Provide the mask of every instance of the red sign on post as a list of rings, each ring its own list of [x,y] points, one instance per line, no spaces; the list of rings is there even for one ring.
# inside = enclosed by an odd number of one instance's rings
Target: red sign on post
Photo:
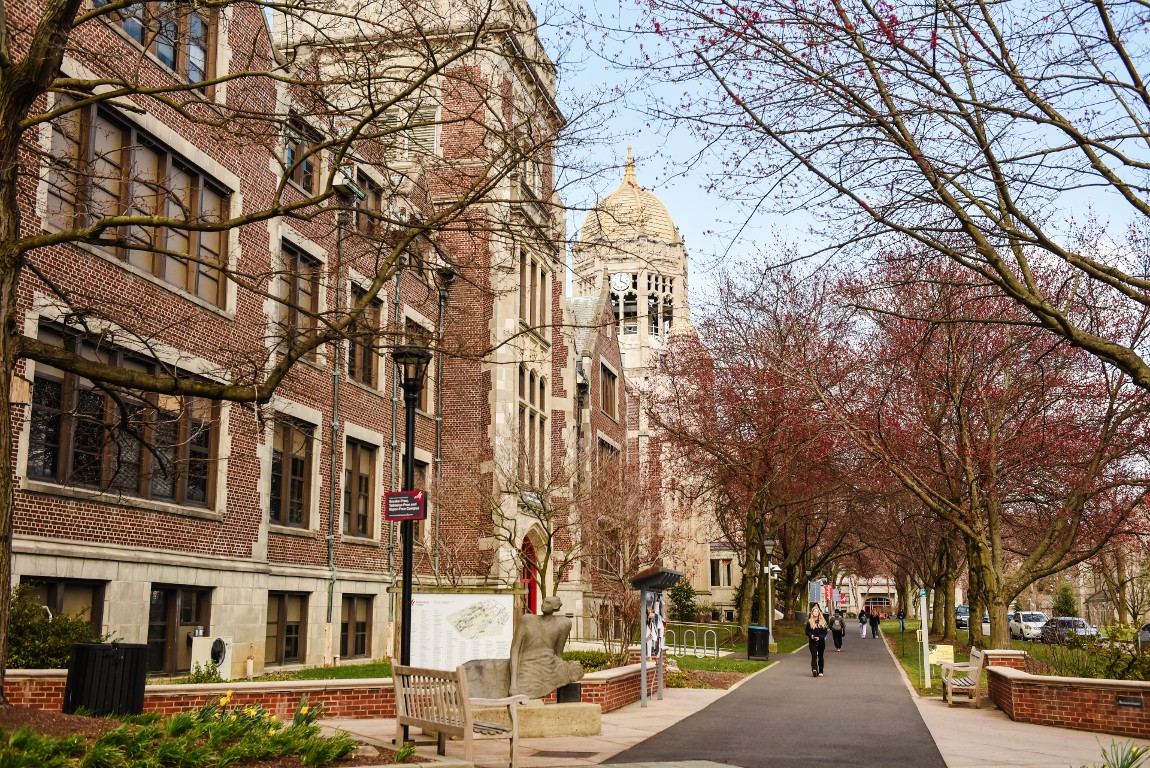
[[[385,493],[385,519],[391,521],[420,520],[426,519],[426,496],[424,490],[414,490],[412,491],[395,491]]]
[[[830,603],[832,600],[833,590],[833,586],[829,583],[823,584],[824,600],[825,602]]]

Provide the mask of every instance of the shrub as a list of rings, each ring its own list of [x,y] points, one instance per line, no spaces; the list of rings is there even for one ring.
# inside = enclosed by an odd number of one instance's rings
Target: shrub
[[[1055,616],[1078,616],[1078,610],[1074,593],[1069,583],[1063,581],[1058,588],[1054,597],[1053,610]]]
[[[223,682],[218,665],[209,662],[202,666],[197,662],[187,676],[181,680],[182,683],[191,684],[206,684]]]
[[[667,591],[670,602],[670,621],[693,622],[697,619],[698,608],[696,598],[696,592],[689,580],[685,578],[681,578]]]
[[[8,635],[10,644],[9,648],[8,665],[14,669],[59,669],[67,667],[72,643],[91,642],[102,639],[95,636],[92,626],[86,614],[74,615],[58,614],[51,616],[42,604],[36,599],[28,585],[18,585],[13,594]]]
[[[562,655],[565,660],[572,661],[578,661],[582,666],[585,672],[592,672],[616,666],[619,660],[616,655],[605,651],[589,650],[582,650],[578,651],[566,651]]]

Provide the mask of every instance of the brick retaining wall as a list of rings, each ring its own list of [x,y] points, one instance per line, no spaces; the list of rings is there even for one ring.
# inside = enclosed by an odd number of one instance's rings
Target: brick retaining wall
[[[394,690],[390,678],[312,681],[240,682],[188,685],[148,685],[145,690],[144,710],[171,713],[195,709],[209,699],[232,691],[231,706],[262,705],[282,717],[290,717],[295,711],[301,698],[306,695],[311,705],[323,703],[325,718],[392,718],[395,713]],[[4,690],[12,706],[61,711],[66,675],[65,670],[8,670]],[[640,666],[636,664],[587,674],[582,681],[582,702],[599,704],[605,713],[640,700]],[[655,695],[657,682],[656,670],[653,664],[648,668],[648,696]]]
[[[1022,670],[1001,666],[988,667],[989,696],[1000,709],[1015,721],[1057,726],[1146,739],[1150,737],[1150,683],[1143,682],[1045,676],[1030,674]],[[1141,706],[1118,705],[1118,697],[1127,697]]]

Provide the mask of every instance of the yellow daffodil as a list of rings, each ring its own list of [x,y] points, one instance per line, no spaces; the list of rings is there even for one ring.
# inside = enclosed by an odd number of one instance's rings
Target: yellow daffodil
[[[230,722],[231,721],[235,721],[237,719],[237,715],[233,714],[229,717]]]
[[[309,712],[309,707],[305,705],[300,708],[299,712],[301,715],[305,715]]]

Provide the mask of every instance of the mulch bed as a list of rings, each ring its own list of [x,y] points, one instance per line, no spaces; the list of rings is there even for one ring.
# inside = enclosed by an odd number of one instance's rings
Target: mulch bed
[[[688,678],[688,688],[728,689],[746,677],[748,675],[737,672],[726,672],[695,670],[684,670]]]
[[[87,717],[26,708],[0,707],[0,730],[10,734],[22,728],[28,728],[43,735],[58,737],[79,734],[92,742],[104,733],[122,725],[116,719]],[[394,752],[384,747],[362,747],[359,753],[331,765],[340,768],[364,768],[368,766],[380,766],[394,763]],[[301,759],[294,757],[244,764],[243,768],[304,768]],[[423,758],[415,757],[407,762],[414,763],[431,762]]]

